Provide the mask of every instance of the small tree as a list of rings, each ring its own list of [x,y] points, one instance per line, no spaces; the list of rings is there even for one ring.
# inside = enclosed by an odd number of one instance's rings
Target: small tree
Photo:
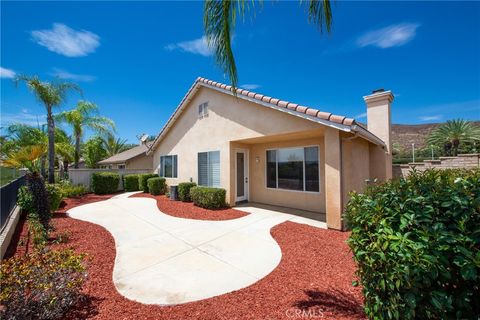
[[[99,137],[93,137],[86,142],[83,147],[83,151],[85,163],[87,167],[92,168],[96,168],[98,162],[106,158],[107,154],[106,150],[104,148],[102,139]]]

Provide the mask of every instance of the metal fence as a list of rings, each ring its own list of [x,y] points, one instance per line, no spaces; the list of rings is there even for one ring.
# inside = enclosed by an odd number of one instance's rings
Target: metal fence
[[[19,188],[25,184],[26,178],[25,176],[21,176],[15,180],[5,185],[0,188],[0,201],[1,205],[0,218],[0,230],[3,228],[9,217],[16,205],[18,193]]]

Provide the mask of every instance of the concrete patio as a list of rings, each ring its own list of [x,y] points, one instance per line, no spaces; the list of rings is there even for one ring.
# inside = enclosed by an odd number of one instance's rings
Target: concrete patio
[[[323,228],[327,227],[324,222],[273,210],[269,207],[244,205],[235,209],[251,213],[243,218],[223,221],[208,221],[178,218],[159,212],[155,200],[146,198],[128,198],[134,193],[125,193],[107,200],[79,206],[68,211],[70,217],[98,224],[107,229],[114,237],[117,251],[113,275],[113,280],[118,291],[129,299],[148,304],[172,305],[205,299],[249,286],[270,273],[279,263],[282,256],[280,248],[270,234],[270,228],[287,220]]]

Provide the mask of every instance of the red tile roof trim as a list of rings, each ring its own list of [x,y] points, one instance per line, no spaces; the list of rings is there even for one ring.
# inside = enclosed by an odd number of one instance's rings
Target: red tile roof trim
[[[299,105],[291,102],[265,96],[261,94],[250,91],[244,89],[238,88],[236,91],[237,94],[275,105],[282,108],[286,108],[293,111],[299,112],[304,114],[347,126],[351,126],[357,124],[353,118],[348,118],[344,116],[331,114],[331,113],[320,111],[316,109]],[[224,84],[199,77],[196,81],[223,89],[227,90],[231,90],[231,86],[228,86]]]

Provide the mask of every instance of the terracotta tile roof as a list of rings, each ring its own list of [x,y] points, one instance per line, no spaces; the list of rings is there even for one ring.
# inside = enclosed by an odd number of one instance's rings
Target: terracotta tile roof
[[[321,111],[311,107],[295,104],[295,103],[274,98],[240,88],[236,88],[236,93],[244,98],[256,100],[260,103],[266,103],[279,108],[284,108],[289,111],[293,111],[300,116],[304,114],[320,121],[328,121],[334,126],[344,126],[346,131],[350,131],[357,132],[368,140],[379,145],[383,146],[385,145],[383,141],[371,133],[365,128],[355,121],[355,119],[333,114],[328,112]],[[204,78],[198,77],[186,93],[174,112],[170,117],[146,153],[149,154],[155,149],[162,136],[172,124],[187,100],[191,99],[191,95],[198,89],[200,85],[213,87],[214,89],[227,91],[231,94],[231,86]]]
[[[237,95],[241,95],[250,98],[275,105],[282,108],[286,108],[290,110],[302,113],[325,120],[344,125],[351,126],[355,124],[355,120],[352,118],[348,118],[344,116],[337,115],[327,112],[320,111],[314,108],[299,105],[292,102],[282,100],[275,98],[268,97],[261,94],[246,90],[245,89],[237,88],[236,91]],[[196,79],[196,82],[200,82],[208,85],[227,90],[231,90],[231,86],[228,86],[224,84],[200,77]]]

